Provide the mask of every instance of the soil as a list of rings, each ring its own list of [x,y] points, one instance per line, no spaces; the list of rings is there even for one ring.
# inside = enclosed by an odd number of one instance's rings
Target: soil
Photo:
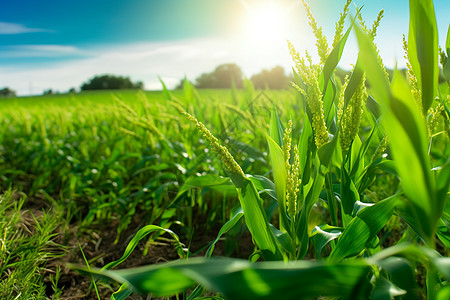
[[[78,234],[78,226],[72,226],[67,232],[60,232],[56,242],[67,247],[67,254],[60,259],[48,263],[46,267],[49,273],[44,275],[44,281],[47,286],[47,295],[52,300],[54,292],[48,275],[55,272],[56,268],[60,265],[62,274],[58,282],[58,288],[62,289],[61,299],[98,299],[90,278],[67,268],[67,263],[86,266],[80,247],[80,245],[91,267],[96,267],[100,268],[110,262],[120,258],[129,242],[137,231],[143,226],[140,221],[140,217],[136,215],[126,231],[120,235],[119,241],[115,243],[119,223],[117,219],[107,224],[99,224],[89,227],[82,235]],[[179,257],[173,245],[165,240],[161,241],[156,240],[156,242],[148,245],[148,253],[143,255],[147,243],[142,240],[131,255],[121,264],[113,269],[122,269],[161,263],[178,259]],[[190,250],[197,256],[203,256],[210,242],[215,239],[221,227],[215,228],[209,232],[198,226],[190,244]],[[237,247],[232,254],[235,257],[248,258],[253,250],[253,244],[249,232],[244,232],[238,240]],[[109,283],[96,282],[100,299],[109,299],[112,293],[118,289],[119,285],[115,283]],[[226,251],[225,242],[219,241],[216,245],[213,256],[229,256],[230,253]],[[134,294],[127,299],[139,300],[144,299],[160,299]],[[180,236],[180,240],[185,244],[189,241],[189,237],[184,237],[174,228],[170,228]]]

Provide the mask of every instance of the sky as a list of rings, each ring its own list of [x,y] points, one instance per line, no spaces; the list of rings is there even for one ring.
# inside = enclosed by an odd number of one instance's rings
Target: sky
[[[0,88],[8,87],[16,91],[20,96],[39,94],[48,89],[65,93],[72,87],[77,89],[95,75],[110,74],[130,77],[132,81],[143,81],[146,90],[161,90],[160,77],[169,88],[174,88],[184,76],[194,82],[200,74],[213,71],[216,66],[225,63],[237,63],[248,78],[264,69],[270,69],[280,64],[288,74],[293,66],[286,41],[290,40],[299,52],[309,51],[315,59],[315,41],[300,0],[75,0],[15,0],[2,2],[0,13]],[[370,27],[380,10],[384,8],[384,16],[375,41],[386,65],[390,67],[404,67],[402,35],[408,33],[409,15],[408,0],[354,0],[350,12],[354,16],[357,7],[363,6],[362,15]],[[335,24],[346,0],[306,0],[331,44],[334,34]],[[434,0],[440,45],[444,45],[450,18],[450,0]],[[356,60],[358,50],[353,33],[341,61],[341,66],[348,69]]]

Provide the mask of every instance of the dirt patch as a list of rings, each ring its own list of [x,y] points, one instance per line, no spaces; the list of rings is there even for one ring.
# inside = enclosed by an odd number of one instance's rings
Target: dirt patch
[[[121,234],[119,241],[115,243],[119,221],[115,220],[106,225],[93,225],[77,238],[78,226],[72,226],[68,232],[61,232],[57,242],[66,245],[68,254],[61,259],[53,262],[47,267],[51,270],[56,270],[57,266],[61,266],[62,274],[57,286],[63,291],[60,299],[98,299],[90,278],[67,268],[67,263],[86,266],[80,247],[80,245],[91,267],[96,267],[100,268],[110,262],[120,258],[129,242],[138,230],[144,226],[139,222],[140,216],[136,216],[126,231]],[[173,244],[166,239],[153,241],[148,244],[148,238],[140,242],[131,255],[121,264],[113,269],[122,269],[161,263],[178,259],[179,257]],[[171,229],[178,234],[185,247],[189,246],[191,252],[198,256],[203,256],[211,242],[215,239],[220,229],[219,224],[216,229],[206,231],[199,226],[191,237],[183,236],[175,225]],[[248,231],[242,231],[237,238],[231,239],[237,243],[231,247],[224,239],[217,243],[214,252],[214,256],[228,256],[231,248],[234,257],[247,258],[253,251],[253,245],[251,237]],[[115,283],[97,283],[100,299],[109,299],[112,293],[120,286]],[[54,295],[48,275],[45,280],[48,287],[48,295]],[[128,299],[147,299],[147,296],[133,295]],[[143,255],[146,249],[148,254]]]

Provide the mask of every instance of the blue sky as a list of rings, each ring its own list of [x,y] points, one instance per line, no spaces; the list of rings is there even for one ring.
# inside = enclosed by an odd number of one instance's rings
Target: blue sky
[[[175,86],[184,75],[193,80],[202,73],[211,71],[221,63],[237,63],[248,78],[262,69],[282,65],[287,72],[292,64],[285,42],[289,38],[300,52],[307,50],[314,54],[314,39],[308,25],[300,0],[95,0],[62,1],[58,0],[15,0],[3,2],[0,12],[0,88],[7,86],[17,91],[19,95],[38,94],[49,88],[63,92],[72,87],[78,88],[82,83],[97,74],[107,73],[130,76],[133,81],[143,81],[147,89],[160,89],[158,75],[170,86]],[[376,41],[379,46],[381,55],[388,66],[404,65],[401,43],[402,34],[408,34],[408,0],[386,0],[370,1],[354,0],[355,5],[364,5],[362,14],[368,24],[372,23],[380,9],[385,9],[385,17],[382,21]],[[316,18],[330,41],[333,36],[335,23],[346,0],[307,0]],[[440,45],[444,42],[450,19],[450,0],[434,0],[439,31]],[[342,66],[347,67],[356,60],[357,49],[353,38],[345,51]]]

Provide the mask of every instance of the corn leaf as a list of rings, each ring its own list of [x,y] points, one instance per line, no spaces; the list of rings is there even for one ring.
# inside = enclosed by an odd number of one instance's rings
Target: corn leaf
[[[206,251],[205,257],[211,257],[215,246],[222,236],[234,227],[241,220],[244,215],[244,213],[241,207],[239,207],[239,208],[234,214],[231,219],[224,224],[221,228],[216,238],[211,244],[208,248],[207,253]]]
[[[450,81],[450,24],[447,32],[446,45],[444,50],[442,51],[446,51],[446,57],[443,64],[443,71],[444,77],[446,81]]]
[[[306,112],[305,111],[304,118],[304,122],[299,144],[300,169],[302,173],[302,185],[307,185],[310,179],[311,165],[311,149],[314,148],[310,146],[314,144],[313,139],[313,134],[312,127]]]
[[[336,98],[336,87],[334,82],[332,79],[332,75],[338,64],[342,56],[343,51],[349,35],[351,31],[354,24],[354,18],[351,24],[341,39],[336,45],[328,56],[326,61],[322,72],[319,78],[319,85],[323,95],[324,113],[325,118],[328,128],[330,128],[333,115],[332,110],[333,104]],[[332,90],[328,88],[331,84]],[[360,10],[356,13],[359,14]]]
[[[375,286],[370,297],[371,300],[377,300],[392,299],[395,297],[400,296],[406,294],[406,291],[401,289],[395,285],[389,280],[382,276],[381,276],[377,278],[375,282]]]
[[[327,143],[318,149],[318,154],[321,164],[325,166],[326,167],[328,167],[333,157],[334,151],[336,147],[338,138],[338,130],[335,135],[330,142]]]
[[[446,280],[450,280],[450,257],[444,257],[438,253],[438,252],[427,247],[419,246],[407,243],[401,243],[385,249],[378,253],[365,260],[372,265],[380,265],[382,261],[389,257],[402,257],[413,263],[419,262],[426,263],[431,263],[431,266],[435,267],[443,276]]]
[[[388,257],[388,258],[381,260],[378,264],[382,269],[388,273],[390,281],[398,287],[406,291],[408,293],[402,298],[409,299],[420,299],[416,292],[418,285],[415,278],[415,272],[410,262],[402,257]]]
[[[277,145],[281,147],[282,145],[284,130],[284,128],[279,118],[276,108],[274,107],[271,112],[271,115],[269,129],[269,135],[277,144]]]
[[[364,263],[328,264],[315,263],[303,261],[286,264],[282,262],[267,262],[251,263],[245,260],[226,258],[214,258],[210,259],[198,258],[187,259],[162,264],[123,270],[101,272],[97,269],[88,270],[81,268],[76,269],[81,272],[89,273],[101,278],[108,278],[120,282],[126,282],[136,291],[143,294],[152,294],[157,297],[168,296],[179,293],[197,283],[201,285],[210,291],[222,293],[227,299],[279,299],[282,294],[284,299],[316,298],[322,296],[331,296],[356,299],[364,299],[368,297],[372,288],[367,278],[372,269]]]
[[[282,256],[272,230],[270,229],[268,219],[263,207],[261,199],[253,183],[250,179],[234,173],[230,173],[230,177],[238,192],[239,200],[245,216],[245,222],[256,244],[262,252],[263,256],[266,260],[278,260],[282,259]]]
[[[310,239],[314,247],[316,256],[317,259],[321,257],[321,253],[323,248],[329,243],[333,240],[339,237],[342,233],[343,228],[333,226],[325,225],[319,225],[321,226],[316,226],[311,235]]]
[[[289,232],[290,228],[289,222],[287,218],[286,207],[286,187],[287,177],[286,162],[281,148],[270,136],[266,135],[266,137],[269,147],[272,169],[275,185],[276,195],[277,193],[278,204],[281,226],[281,228]]]
[[[373,205],[360,210],[355,218],[353,218],[340,237],[336,246],[330,254],[329,259],[332,262],[339,262],[345,258],[357,255],[365,248],[367,243],[383,228],[392,215],[397,199],[397,194]]]
[[[123,283],[118,290],[111,295],[111,300],[123,300],[127,298],[132,293],[132,289],[129,288],[127,283]]]
[[[424,114],[426,114],[434,99],[435,92],[437,88],[439,70],[438,67],[438,43],[437,26],[435,16],[434,8],[432,0],[409,0],[410,12],[410,19],[408,41],[408,56],[418,81],[422,96],[422,109]]]
[[[187,178],[169,207],[177,206],[181,200],[183,195],[185,193],[193,188],[216,187],[220,187],[230,191],[234,191],[234,187],[231,182],[229,178],[222,177],[215,175],[206,175],[202,176],[194,176]]]
[[[132,252],[136,247],[139,241],[146,237],[148,234],[156,232],[162,232],[167,233],[172,236],[175,241],[176,245],[175,246],[180,257],[184,257],[185,255],[184,249],[177,235],[171,230],[154,225],[147,225],[142,228],[138,231],[130,242],[127,246],[122,257],[115,261],[110,262],[101,269],[103,270],[107,270],[112,268],[118,265],[124,261],[130,256]]]
[[[375,99],[371,96],[369,95],[366,101],[366,106],[371,113],[372,113],[376,120],[377,119],[380,117],[380,110],[379,105]]]
[[[443,286],[438,292],[436,296],[436,300],[445,300],[450,299],[450,285],[445,285],[447,286]]]
[[[344,213],[351,216],[355,203],[360,200],[359,193],[345,168],[341,166],[341,179],[340,190],[341,202],[343,209]]]
[[[445,45],[447,56],[447,57],[450,56],[450,25],[449,23],[449,27],[447,31],[446,46]]]
[[[258,175],[253,176],[249,174],[249,177],[252,181],[259,192],[261,194],[263,193],[267,193],[273,200],[277,201],[277,197],[274,183],[266,177]]]
[[[309,243],[308,221],[311,210],[315,202],[317,201],[323,186],[325,179],[324,175],[318,174],[314,180],[311,188],[305,198],[303,204],[300,215],[297,222],[296,227],[296,232],[299,243],[300,241],[300,246],[298,250],[297,257],[298,259],[302,259],[306,254],[308,249]]]
[[[386,128],[390,136],[390,144],[398,172],[400,176],[403,189],[413,207],[407,209],[415,217],[410,219],[410,225],[415,227],[416,232],[421,232],[423,240],[430,242],[435,231],[437,222],[440,217],[445,199],[436,199],[435,181],[430,172],[430,163],[427,153],[427,137],[426,126],[419,110],[411,94],[409,86],[398,71],[394,72],[394,76],[391,88],[377,63],[376,54],[370,38],[357,27],[357,35],[360,48],[360,54],[363,58],[361,62],[366,72],[368,80],[372,84],[374,93],[383,114]]]

